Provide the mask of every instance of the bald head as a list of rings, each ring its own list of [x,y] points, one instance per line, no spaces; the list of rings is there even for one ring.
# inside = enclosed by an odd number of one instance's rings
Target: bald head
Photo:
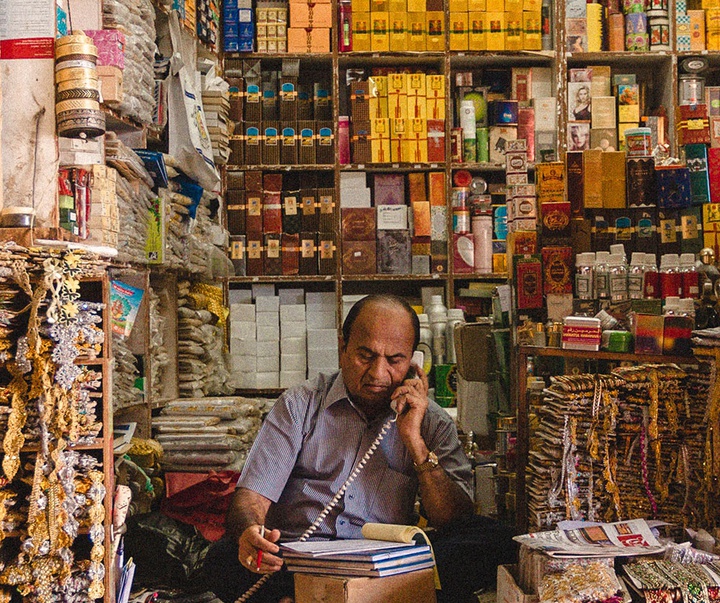
[[[410,327],[413,331],[413,341],[414,339],[413,351],[416,349],[420,339],[420,330],[419,321],[417,315],[407,301],[401,297],[391,294],[373,294],[365,297],[358,301],[350,310],[343,324],[342,329],[343,343],[346,347],[349,341],[353,326],[360,315],[369,312],[369,313],[377,311],[381,312],[383,307],[387,308],[400,309],[406,313],[410,321]]]

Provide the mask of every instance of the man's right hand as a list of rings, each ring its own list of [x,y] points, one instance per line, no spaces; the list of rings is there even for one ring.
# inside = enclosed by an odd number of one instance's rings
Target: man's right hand
[[[253,524],[244,531],[241,535],[238,542],[238,558],[240,563],[249,570],[256,573],[270,573],[278,571],[282,566],[283,562],[282,558],[276,555],[280,549],[275,543],[280,539],[280,531],[276,529],[269,531],[265,531],[264,537],[261,536],[261,526],[257,524]],[[259,550],[263,552],[259,568],[257,562]]]

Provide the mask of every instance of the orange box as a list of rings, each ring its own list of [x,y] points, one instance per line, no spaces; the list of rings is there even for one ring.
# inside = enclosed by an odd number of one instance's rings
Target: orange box
[[[390,136],[391,158],[392,162],[404,162],[409,161],[405,157],[408,120],[402,118],[400,119],[390,119],[390,128],[391,126]]]
[[[426,17],[424,12],[408,12],[407,37],[407,51],[425,51],[427,46],[426,37]]]
[[[357,13],[370,13],[370,0],[351,0],[351,6],[353,19]]]
[[[430,172],[428,175],[428,188],[429,190],[428,195],[431,206],[440,206],[444,207],[446,204],[445,172]]]
[[[288,52],[293,53],[326,53],[330,52],[330,28],[291,28],[288,28]]]
[[[412,203],[413,217],[413,236],[418,237],[431,237],[430,216],[430,203],[427,201],[416,201]]]
[[[687,13],[690,18],[690,51],[701,51],[706,49],[706,38],[705,15],[705,10],[688,10]]]
[[[406,135],[403,155],[405,161],[412,163],[428,163],[428,154],[427,143],[428,139],[427,132],[427,123],[425,119],[408,119],[406,125]]]
[[[445,100],[445,75],[426,75],[426,113],[427,119],[440,119],[444,120],[446,116],[445,113],[446,109]]]
[[[332,4],[314,3],[310,4],[302,2],[290,2],[290,27],[295,28],[305,27],[314,28],[330,28],[332,25]]]

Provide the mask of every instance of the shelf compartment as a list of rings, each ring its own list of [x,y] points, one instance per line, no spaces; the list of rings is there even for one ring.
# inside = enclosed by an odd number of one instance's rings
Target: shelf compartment
[[[387,172],[391,173],[404,172],[433,171],[439,171],[445,169],[443,164],[435,162],[433,163],[399,163],[381,164],[377,163],[357,164],[349,164],[341,166],[341,171],[346,172],[356,171],[373,172]]]
[[[495,68],[500,67],[535,66],[551,66],[555,57],[555,51],[550,51],[459,51],[450,53],[450,61],[453,69],[460,68],[489,67]]]

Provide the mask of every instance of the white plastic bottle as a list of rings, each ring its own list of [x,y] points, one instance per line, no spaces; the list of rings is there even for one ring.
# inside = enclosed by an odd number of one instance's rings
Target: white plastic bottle
[[[645,254],[640,252],[633,252],[632,254],[627,276],[628,293],[629,299],[642,299],[644,292]]]
[[[598,251],[596,254],[596,259],[594,269],[595,299],[610,299],[610,290],[608,261],[611,253],[604,251]]]
[[[447,319],[447,309],[443,303],[441,295],[432,295],[431,302],[426,309],[429,318],[433,339],[433,365],[444,364],[446,355],[446,339],[445,335]]]
[[[616,254],[611,254],[608,261],[609,271],[609,279],[611,300],[617,302],[622,301],[626,301],[628,297],[627,269],[624,262],[623,256]]]
[[[586,300],[590,300],[594,299],[594,271],[595,255],[593,252],[577,253],[576,262],[575,287],[575,294],[578,299]]]
[[[433,350],[432,343],[433,339],[428,316],[427,314],[419,314],[418,317],[420,325],[420,340],[417,349],[423,352],[424,357],[422,370],[428,375],[431,374],[433,364],[432,351]]]
[[[446,363],[453,364],[457,362],[455,347],[455,326],[465,322],[463,309],[453,308],[448,310],[446,329]]]

